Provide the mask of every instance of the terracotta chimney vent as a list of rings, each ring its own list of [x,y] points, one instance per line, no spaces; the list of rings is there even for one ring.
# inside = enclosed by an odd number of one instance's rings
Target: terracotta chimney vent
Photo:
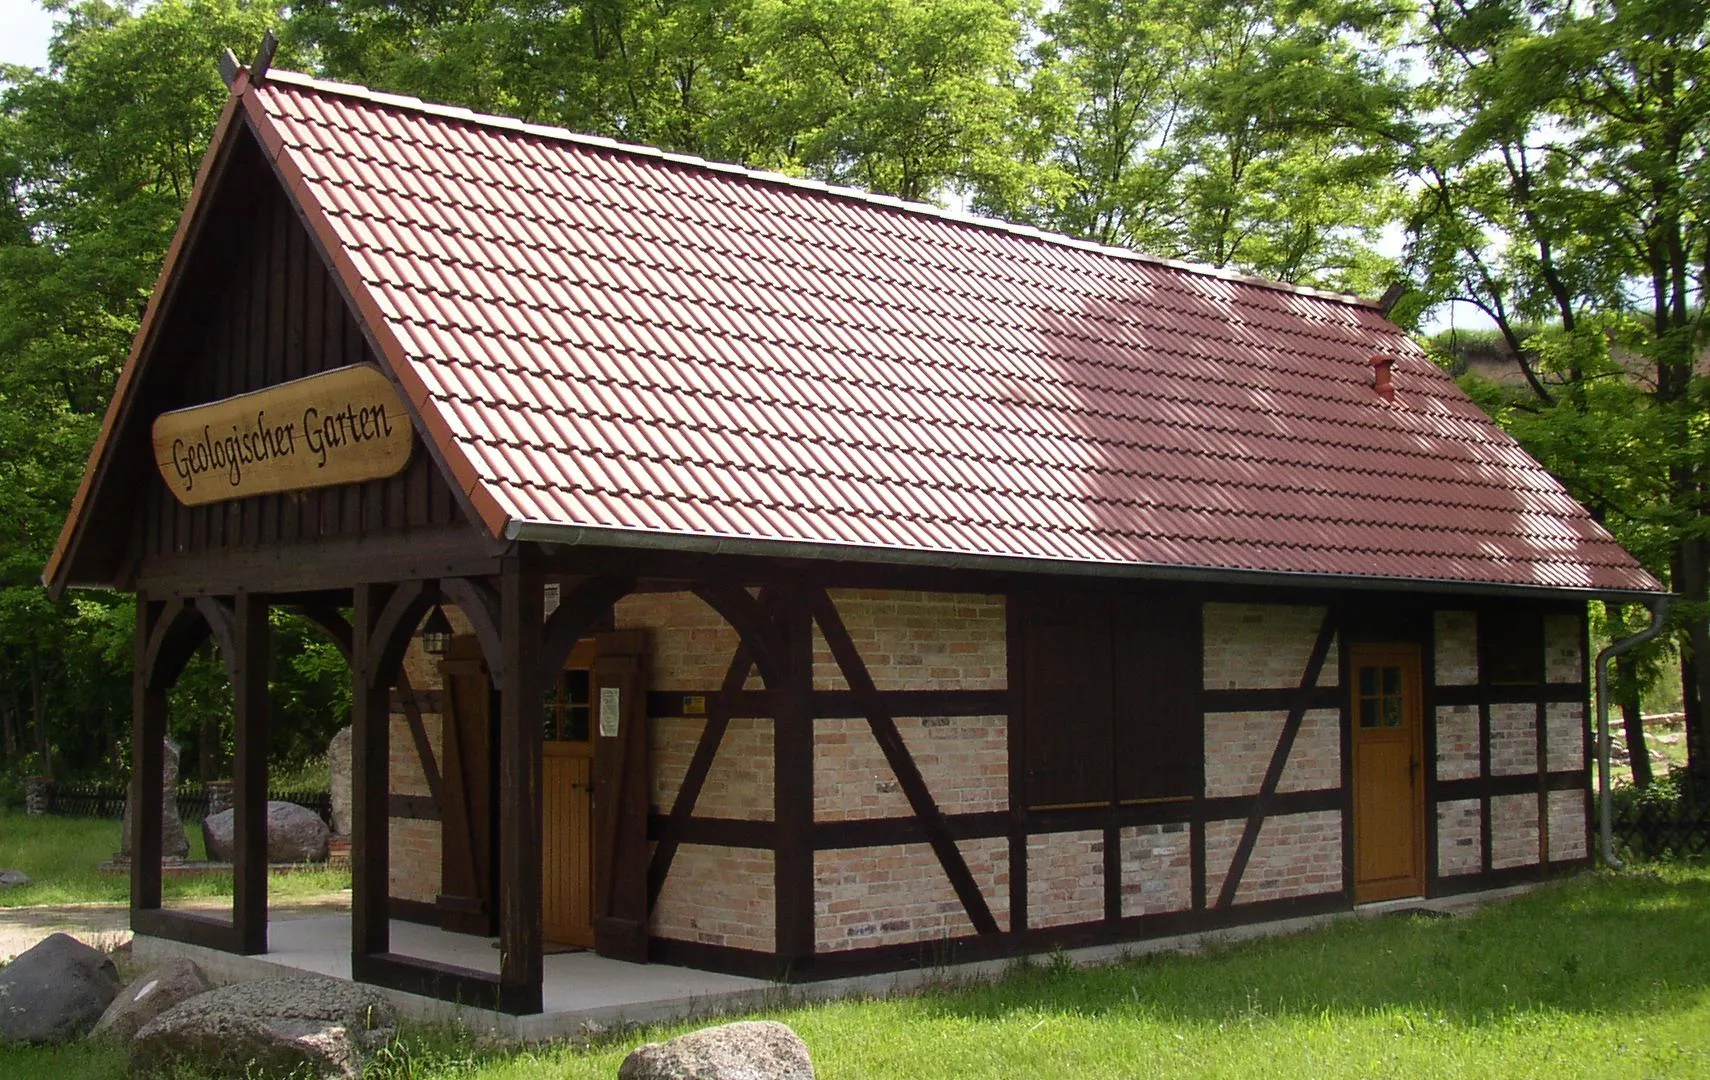
[[[1375,353],[1370,358],[1369,362],[1374,371],[1373,386],[1378,395],[1388,402],[1393,403],[1396,398],[1392,380],[1393,357]]]

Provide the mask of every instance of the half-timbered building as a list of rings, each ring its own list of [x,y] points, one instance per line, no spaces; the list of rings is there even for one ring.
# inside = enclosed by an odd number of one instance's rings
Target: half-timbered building
[[[1166,935],[1531,881],[1588,865],[1587,599],[1656,597],[1660,586],[1372,304],[895,201],[283,73],[239,72],[45,581],[135,591],[136,931],[245,954],[267,950],[264,813],[268,610],[289,607],[323,627],[350,657],[353,683],[352,975],[370,982],[525,1013],[541,1008],[542,954],[557,943],[627,960],[803,980]],[[229,921],[162,909],[158,769],[169,689],[192,650],[213,634],[235,686],[236,896]],[[499,939],[497,974],[401,955],[390,936],[398,918]]]

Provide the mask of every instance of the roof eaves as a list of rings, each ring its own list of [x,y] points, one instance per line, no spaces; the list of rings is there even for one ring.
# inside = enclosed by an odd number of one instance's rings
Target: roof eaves
[[[81,525],[84,512],[93,502],[97,482],[113,438],[128,411],[141,364],[154,335],[160,314],[174,297],[178,265],[195,234],[217,161],[221,162],[235,123],[240,99],[248,85],[247,72],[240,70],[232,85],[231,92],[215,124],[214,133],[198,167],[190,195],[178,221],[125,363],[122,367],[83,474],[54,547],[40,577],[51,597],[57,600],[71,583],[66,579],[83,535]]]
[[[616,152],[825,195],[1011,235],[1045,243],[1265,289],[1382,311],[1378,300],[1262,278],[1206,264],[1168,258],[1046,231],[1037,227],[801,177],[760,170],[577,132],[558,126],[535,124],[508,117],[476,112],[465,107],[437,104],[407,95],[376,91],[359,85],[320,79],[297,72],[269,71],[268,81],[367,101],[380,105],[583,146]]]
[[[629,527],[580,526],[516,520],[505,531],[503,539],[566,546],[595,546],[684,552],[707,555],[770,557],[1027,574],[1299,588],[1444,593],[1474,596],[1550,598],[1646,603],[1668,594],[1659,583],[1655,589],[1584,588],[1471,581],[1458,579],[1382,577],[1253,570],[1151,563],[1115,563],[848,544],[678,533]]]

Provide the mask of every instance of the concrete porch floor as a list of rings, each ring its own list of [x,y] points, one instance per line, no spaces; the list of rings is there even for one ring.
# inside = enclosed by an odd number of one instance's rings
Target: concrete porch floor
[[[633,964],[582,952],[545,956],[544,1012],[528,1016],[512,1016],[379,987],[403,1017],[417,1021],[458,1023],[477,1034],[508,1040],[536,1041],[589,1035],[628,1025],[720,1016],[801,1002],[857,996],[886,996],[931,984],[998,977],[1015,961],[1008,959],[791,985],[659,964]],[[348,913],[275,914],[269,925],[269,953],[246,957],[140,934],[133,938],[133,957],[146,965],[175,955],[194,959],[216,984],[308,973],[346,981],[350,978]],[[1161,951],[1192,952],[1212,941],[1225,942],[1299,932],[1341,918],[1373,916],[1424,909],[1453,913],[1532,890],[1536,885],[1517,886],[1433,900],[1413,899],[1361,906],[1356,911],[1251,924],[1215,931],[1069,950],[1066,955],[1076,964],[1098,964]],[[395,920],[391,924],[392,950],[399,954],[497,973],[498,953],[489,940]]]

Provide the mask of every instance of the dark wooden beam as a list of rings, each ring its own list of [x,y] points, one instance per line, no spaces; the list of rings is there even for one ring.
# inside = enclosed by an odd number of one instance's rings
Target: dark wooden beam
[[[538,560],[527,553],[506,559],[501,577],[500,631],[504,672],[500,693],[499,770],[499,827],[500,993],[509,1011],[532,1013],[541,1011],[544,973],[542,950],[542,722],[541,672],[543,581]]]
[[[765,603],[738,585],[726,582],[696,584],[693,593],[711,607],[738,632],[768,686],[777,687],[786,679],[785,666],[786,644],[780,628],[774,620]]]
[[[325,591],[330,585],[345,588],[361,584],[387,584],[404,580],[428,580],[449,577],[476,577],[497,574],[504,545],[468,526],[459,524],[443,528],[359,539],[333,539],[277,545],[253,550],[238,548],[146,559],[139,568],[135,584],[155,596],[231,595],[249,589],[276,594]]]
[[[382,668],[385,640],[375,633],[393,588],[379,585],[358,585],[354,598],[354,624],[352,724],[352,890],[351,943],[353,972],[361,972],[364,958],[390,952],[388,912],[389,830],[388,800],[389,784],[389,686]]]
[[[194,599],[194,608],[206,623],[220,650],[221,658],[229,679],[235,684],[237,677],[237,658],[239,650],[236,627],[236,616],[233,602],[222,597],[202,596]]]
[[[780,671],[782,684],[767,683],[784,692],[785,700],[774,721],[774,818],[777,831],[777,847],[774,858],[775,949],[779,963],[787,970],[799,970],[811,965],[815,948],[812,831],[814,779],[811,704],[813,672],[812,617],[805,589],[793,585],[779,592],[775,602],[784,648]]]
[[[370,655],[369,686],[379,686],[388,691],[418,625],[437,595],[422,580],[403,581],[389,589],[383,606],[376,612],[369,636]]]
[[[1273,802],[1294,743],[1310,705],[1330,647],[1335,643],[1338,625],[1337,609],[1333,605],[1327,609],[1299,684],[1299,695],[1290,707],[1257,796],[1248,817],[1218,898],[1217,907],[1231,907],[1255,845],[1265,817],[1273,812]]]
[[[353,659],[353,627],[336,606],[329,603],[304,603],[292,606],[288,610],[320,629],[336,646],[348,665]]]
[[[163,747],[168,717],[167,685],[157,684],[154,670],[160,654],[161,623],[177,616],[181,606],[171,602],[162,603],[140,594],[136,601],[137,623],[134,640],[131,803],[131,914],[133,930],[146,932],[138,921],[145,913],[161,908],[161,862],[163,819]]]
[[[269,739],[268,673],[270,650],[267,598],[252,593],[238,594],[232,607],[233,650],[229,663],[233,670],[235,744],[233,766],[233,864],[234,880],[233,921],[238,951],[248,956],[267,952],[268,834],[267,794],[268,788],[267,752]]]
[[[479,644],[494,686],[499,688],[503,681],[504,655],[499,626],[500,612],[500,596],[486,580],[462,577],[440,579],[438,587],[446,599],[455,604],[469,622],[473,633]]]
[[[813,618],[849,686],[862,706],[870,728],[964,909],[977,933],[996,933],[999,929],[986,901],[905,743],[836,607],[825,590],[815,590],[811,601]]]

